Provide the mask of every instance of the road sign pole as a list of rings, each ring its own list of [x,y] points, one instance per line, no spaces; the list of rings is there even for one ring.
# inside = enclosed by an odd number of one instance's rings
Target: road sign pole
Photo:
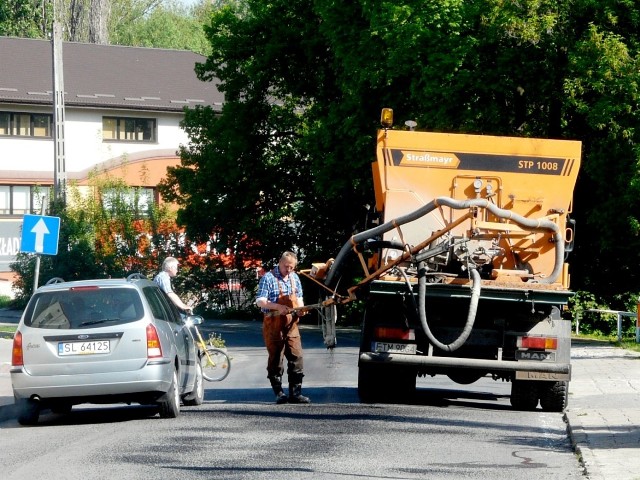
[[[37,291],[39,280],[40,260],[40,254],[36,254],[36,261],[34,275],[34,283],[33,292]]]
[[[636,317],[636,343],[640,343],[640,301],[637,306]]]
[[[53,71],[53,84],[54,130],[54,196],[57,201],[66,202],[66,184],[67,178],[65,162],[65,103],[64,92],[62,24],[59,20],[61,13],[61,8],[55,9],[63,5],[57,0],[53,2],[53,18],[52,49],[53,57],[52,61]]]
[[[39,279],[39,275],[41,256],[40,254],[36,254],[36,263],[34,273],[34,282],[33,293],[34,291],[34,294],[38,287]],[[41,206],[41,210],[40,214],[44,216],[44,196],[42,197]]]

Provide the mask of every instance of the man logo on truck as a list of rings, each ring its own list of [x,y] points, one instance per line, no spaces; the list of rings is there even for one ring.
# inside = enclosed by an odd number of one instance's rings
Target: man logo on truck
[[[555,361],[555,354],[552,352],[519,352],[518,357],[519,360],[538,360],[543,361],[547,360],[551,361]]]

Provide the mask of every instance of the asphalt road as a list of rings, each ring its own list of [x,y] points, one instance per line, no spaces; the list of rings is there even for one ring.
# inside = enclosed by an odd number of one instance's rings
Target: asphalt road
[[[160,419],[153,408],[134,406],[78,406],[68,415],[44,414],[36,427],[21,427],[13,420],[0,423],[0,446],[4,479],[42,478],[53,479],[142,479],[153,478],[192,479],[213,478],[236,479],[451,479],[472,478],[495,479],[584,479],[567,435],[561,413],[512,411],[508,402],[509,384],[485,379],[468,386],[458,386],[445,379],[420,379],[417,400],[413,405],[360,404],[357,395],[357,332],[340,332],[336,350],[323,349],[320,332],[311,326],[303,329],[306,375],[304,393],[312,398],[312,405],[275,405],[266,377],[266,359],[258,322],[223,322],[212,327],[224,336],[233,360],[230,377],[218,384],[209,384],[202,407],[184,407],[178,419]]]

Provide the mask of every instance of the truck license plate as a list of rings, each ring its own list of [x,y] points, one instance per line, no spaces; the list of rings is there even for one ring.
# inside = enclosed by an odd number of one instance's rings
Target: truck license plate
[[[570,375],[568,374],[547,372],[539,372],[519,371],[515,371],[515,378],[519,380],[538,380],[549,381],[547,380],[556,381],[570,381]]]
[[[373,351],[380,353],[395,353],[410,354],[415,355],[417,350],[416,344],[393,343],[385,342],[373,342]]]
[[[102,340],[98,341],[72,342],[62,342],[58,343],[58,356],[75,355],[82,355],[105,354],[110,353],[110,342],[107,340]]]

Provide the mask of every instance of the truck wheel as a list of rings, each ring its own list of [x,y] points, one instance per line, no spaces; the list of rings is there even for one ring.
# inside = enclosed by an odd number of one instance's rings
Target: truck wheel
[[[382,401],[393,403],[410,403],[415,395],[417,373],[412,369],[391,368],[384,366],[373,367],[371,366],[360,366],[358,377],[358,392],[360,399],[363,403],[371,403]]]
[[[564,381],[559,381],[557,382],[545,382],[540,385],[540,404],[544,411],[561,412],[566,408],[568,400],[568,382]]]
[[[380,386],[376,391],[376,373],[371,366],[360,365],[358,371],[358,394],[361,402],[366,403],[372,403],[379,399],[380,395]]]
[[[411,403],[414,399],[416,391],[416,386],[417,372],[412,369],[404,369],[391,374],[395,381],[391,382],[393,390],[390,392],[392,396],[391,401],[398,403]]]
[[[454,382],[463,385],[468,385],[474,383],[486,375],[486,372],[467,371],[463,370],[456,371],[452,371],[446,375]]]
[[[522,410],[526,411],[535,410],[538,404],[538,386],[536,382],[532,381],[513,380],[512,384],[510,402],[513,407],[518,410]]]

